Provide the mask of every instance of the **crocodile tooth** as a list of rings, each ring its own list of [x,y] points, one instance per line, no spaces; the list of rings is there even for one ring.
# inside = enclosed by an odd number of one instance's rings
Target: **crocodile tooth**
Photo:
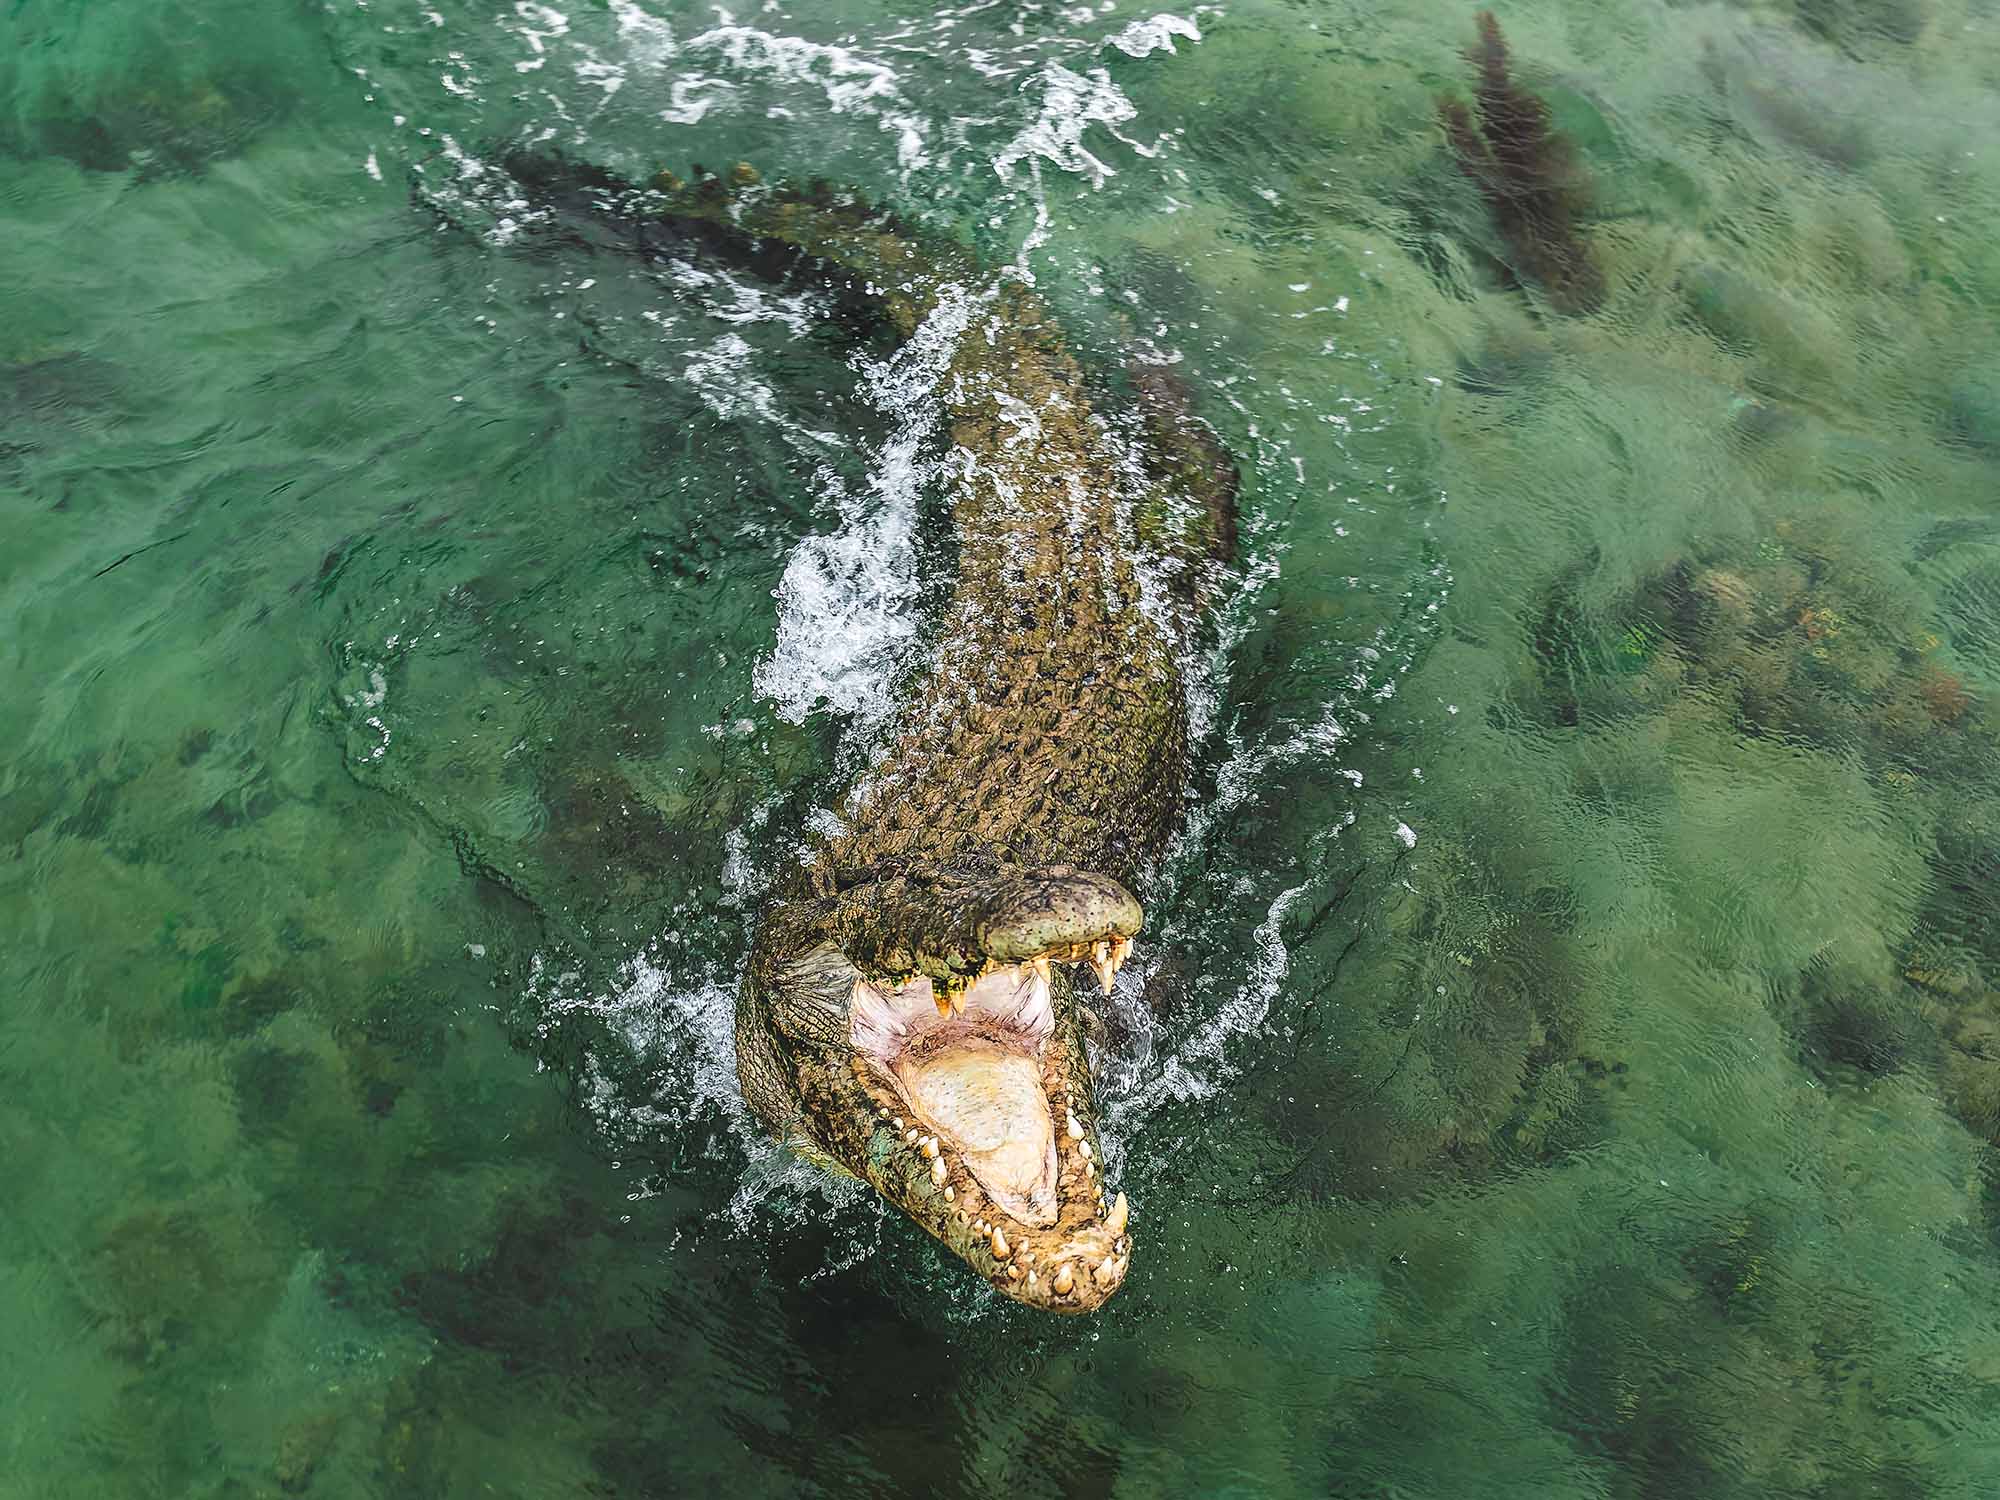
[[[1031,1270],[1026,1273],[1026,1284],[1030,1290],[1034,1289],[1037,1284],[1037,1273]]]
[[[1131,937],[1120,937],[1112,944],[1111,963],[1114,971],[1122,966],[1127,960],[1131,952],[1133,944]]]
[[[1021,1266],[1010,1262],[1005,1270],[1009,1280],[1017,1282],[1021,1280],[1025,1274]]]
[[[1030,961],[1032,969],[1042,984],[1046,986],[1051,983],[1050,962],[1046,955],[1040,955]]]
[[[948,1018],[953,1014],[954,1008],[953,996],[947,986],[941,984],[934,987],[933,996],[935,1007],[940,1017]]]
[[[944,1199],[949,1203],[955,1201],[955,1191],[953,1187],[947,1184],[943,1190]]]
[[[1001,1229],[996,1225],[991,1232],[991,1250],[995,1260],[1007,1261],[1011,1254],[1011,1250]]]
[[[1074,1277],[1071,1265],[1067,1262],[1058,1268],[1052,1281],[1053,1290],[1059,1295],[1068,1295],[1074,1288]]]
[[[1079,1144],[1078,1148],[1083,1157],[1088,1161],[1093,1155],[1092,1148],[1088,1140],[1082,1140]]]
[[[1112,957],[1112,946],[1108,941],[1100,940],[1091,948],[1090,963],[1105,996],[1112,994],[1116,970]]]
[[[919,1138],[919,1133],[915,1128],[911,1128],[905,1131],[904,1136],[905,1143],[910,1144],[915,1144]]]
[[[893,1116],[890,1121],[892,1128],[900,1133],[904,1128],[904,1122],[901,1116]]]
[[[934,1135],[924,1139],[921,1143],[921,1150],[926,1157],[934,1160],[938,1158],[940,1153],[940,1148],[938,1140]]]
[[[1129,1217],[1129,1207],[1126,1194],[1120,1190],[1106,1222],[1106,1228],[1115,1237],[1122,1235],[1127,1225]]]
[[[1066,1128],[1067,1133],[1072,1140],[1083,1140],[1085,1132],[1083,1127],[1072,1112],[1068,1117]]]
[[[935,1185],[941,1186],[945,1183],[948,1168],[941,1157],[931,1159],[930,1166],[930,1175]]]
[[[1085,1175],[1087,1180],[1094,1178],[1096,1171],[1096,1166],[1094,1162],[1086,1158],[1085,1163]]]
[[[1100,1287],[1107,1288],[1114,1284],[1118,1276],[1118,1264],[1114,1257],[1107,1256],[1092,1273],[1093,1279]]]

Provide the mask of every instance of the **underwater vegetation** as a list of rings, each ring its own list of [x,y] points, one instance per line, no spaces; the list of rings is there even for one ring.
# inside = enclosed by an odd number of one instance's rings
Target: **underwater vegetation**
[[[1297,1196],[1388,1205],[1493,1182],[1518,1171],[1557,1166],[1603,1140],[1609,1099],[1623,1087],[1626,1062],[1605,1054],[1604,978],[1578,925],[1578,901],[1563,881],[1558,850],[1504,807],[1480,806],[1431,826],[1415,847],[1341,868],[1286,912],[1278,928],[1295,980],[1284,1074],[1314,1083],[1261,1101],[1245,1118],[1246,1134],[1261,1141],[1248,1195],[1259,1201]],[[1493,845],[1509,850],[1504,861],[1482,853]]]
[[[1804,1061],[1827,1081],[1865,1081],[1908,1067],[1927,1073],[1939,1098],[1970,1132],[1988,1142],[2000,1143],[2000,919],[2000,854],[1992,802],[1975,797],[1939,820],[1927,860],[1930,885],[1922,908],[1906,934],[1869,962],[1814,958],[1793,985],[1781,987],[1775,996],[1780,1019],[1797,1041]]]
[[[1788,738],[1833,753],[1857,753],[1875,775],[1896,786],[1943,775],[1974,774],[1993,754],[1979,697],[1948,660],[1939,637],[1901,600],[1880,570],[1846,554],[1798,518],[1782,518],[1748,555],[1713,548],[1693,550],[1640,584],[1606,627],[1587,620],[1575,602],[1575,591],[1592,566],[1588,560],[1555,585],[1533,627],[1547,708],[1556,723],[1573,726],[1660,710],[1671,701],[1700,702],[1725,712],[1738,733]]]
[[[1479,42],[1465,53],[1478,72],[1474,108],[1455,98],[1440,98],[1437,112],[1459,169],[1477,186],[1512,259],[1515,274],[1538,283],[1555,307],[1564,312],[1588,312],[1602,302],[1604,279],[1577,227],[1592,203],[1592,182],[1568,138],[1554,127],[1547,103],[1513,79],[1508,46],[1492,11],[1478,12]]]
[[[1543,721],[1596,735],[1623,723],[1718,720],[1731,734],[1811,754],[1830,777],[1842,763],[1863,771],[1923,853],[1924,890],[1907,914],[1867,939],[1816,951],[1797,973],[1771,984],[1771,1008],[1806,1066],[1827,1083],[1860,1085],[1906,1070],[1921,1076],[1968,1132],[2000,1143],[2000,847],[1992,772],[2000,762],[1989,701],[1932,626],[1950,624],[1952,593],[1936,618],[1911,597],[1891,558],[1843,540],[1836,529],[1782,517],[1754,544],[1691,548],[1596,612],[1582,604],[1597,559],[1586,558],[1560,575],[1530,628],[1539,664]]]
[[[1903,45],[1913,44],[1922,36],[1930,16],[1926,0],[1796,0],[1795,12],[1800,25],[1813,34],[1846,50],[1855,50],[1871,42],[1882,41]]]
[[[300,107],[299,79],[312,77],[321,56],[312,11],[293,6],[140,6],[115,3],[89,7],[31,6],[12,17],[15,43],[0,64],[0,153],[26,159],[43,154],[61,157],[90,172],[131,173],[144,180],[197,172],[216,160],[230,156]]]

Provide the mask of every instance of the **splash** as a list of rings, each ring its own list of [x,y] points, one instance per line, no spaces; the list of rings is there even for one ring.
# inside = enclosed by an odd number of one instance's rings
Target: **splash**
[[[709,978],[681,984],[658,949],[636,954],[627,961],[613,985],[601,990],[591,988],[577,969],[554,967],[539,953],[532,958],[524,993],[539,1016],[534,1033],[544,1042],[582,1016],[601,1026],[603,1041],[591,1050],[583,1065],[579,1099],[598,1131],[611,1143],[635,1141],[720,1118],[752,1149],[765,1138],[743,1106],[737,1084],[734,1048],[735,982]]]
[[[768,74],[780,83],[816,87],[832,114],[854,114],[876,120],[882,129],[896,135],[898,163],[906,172],[929,164],[925,141],[932,128],[902,100],[897,74],[886,65],[844,46],[816,42],[731,23],[723,11],[724,24],[690,39],[686,49],[692,53],[715,52],[739,72]]]
[[[750,415],[791,437],[829,446],[838,440],[835,434],[815,431],[782,415],[772,388],[755,374],[752,347],[739,335],[731,332],[686,355],[680,378],[697,392],[709,409],[726,421]]]
[[[859,363],[861,394],[895,424],[868,475],[865,492],[833,489],[840,522],[835,531],[808,539],[794,551],[777,592],[779,615],[774,650],[756,669],[754,684],[788,722],[801,723],[819,708],[857,717],[863,732],[889,715],[892,679],[919,625],[918,588],[913,543],[919,497],[943,474],[942,460],[930,456],[942,416],[937,388],[981,298],[955,287],[947,290],[915,335],[886,359]]]
[[[1236,1072],[1228,1056],[1231,1041],[1262,1028],[1290,973],[1290,953],[1281,935],[1283,921],[1310,886],[1305,882],[1285,888],[1273,899],[1253,936],[1254,955],[1246,970],[1251,977],[1174,1050],[1158,1073],[1144,1086],[1113,1102],[1112,1115],[1118,1137],[1129,1138],[1141,1123],[1165,1103],[1208,1097]]]
[[[1094,188],[1100,189],[1117,170],[1082,144],[1085,133],[1093,123],[1104,126],[1112,136],[1141,156],[1155,156],[1157,148],[1121,135],[1116,127],[1137,117],[1137,109],[1100,67],[1083,76],[1051,60],[1035,77],[1042,90],[1038,117],[1015,136],[992,160],[996,173],[1009,187],[1016,184],[1017,168],[1023,160],[1045,161],[1064,171],[1088,176]]]
[[[1105,43],[1134,58],[1142,58],[1157,50],[1176,53],[1175,36],[1198,44],[1203,38],[1195,21],[1162,12],[1148,19],[1133,22],[1107,38]]]
[[[657,944],[629,958],[612,985],[594,989],[573,969],[555,967],[538,954],[532,960],[524,995],[538,1011],[537,1035],[543,1039],[583,1018],[600,1028],[600,1040],[587,1051],[578,1070],[576,1100],[605,1150],[645,1149],[724,1126],[703,1154],[734,1178],[727,1199],[704,1216],[730,1235],[762,1240],[788,1224],[822,1221],[831,1213],[865,1209],[878,1222],[871,1193],[851,1179],[837,1177],[780,1145],[742,1103],[736,1071],[733,1022],[740,976],[679,979]],[[832,1275],[874,1252],[873,1236],[833,1256],[815,1275]],[[656,1195],[664,1183],[656,1178],[639,1181],[625,1196],[634,1203]]]

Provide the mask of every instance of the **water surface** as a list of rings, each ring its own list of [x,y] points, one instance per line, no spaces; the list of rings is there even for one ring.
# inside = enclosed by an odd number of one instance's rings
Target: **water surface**
[[[1472,14],[1418,3],[764,5],[32,0],[1,21],[0,626],[0,1493],[15,1495],[1982,1496],[2000,1478],[2000,229],[2000,17],[1978,0],[1526,4],[1501,13],[1516,59],[1596,185],[1581,231],[1604,295],[1574,308],[1539,287],[1446,146],[1438,97],[1471,98]],[[1140,1242],[1126,1290],[1088,1322],[1003,1305],[872,1200],[775,1151],[736,1098],[729,1017],[759,894],[891,720],[945,574],[934,363],[855,340],[824,292],[699,260],[652,263],[539,216],[496,167],[523,140],[633,173],[736,161],[845,184],[1037,281],[1087,362],[1169,357],[1242,466],[1245,555],[1214,651],[1191,663],[1200,729],[1189,828],[1145,893],[1153,920],[1106,1018],[1106,1134]]]

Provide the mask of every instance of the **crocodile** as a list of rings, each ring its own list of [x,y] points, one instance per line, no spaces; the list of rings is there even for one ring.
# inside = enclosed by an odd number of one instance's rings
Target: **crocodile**
[[[736,1063],[745,1100],[782,1140],[816,1163],[860,1178],[1009,1299],[1059,1312],[1097,1309],[1125,1282],[1133,1249],[1131,1205],[1108,1185],[1087,1045],[1087,986],[1108,995],[1146,920],[1133,890],[1172,838],[1188,786],[1188,705],[1182,665],[1227,584],[1238,472],[1215,433],[1190,414],[1188,388],[1165,363],[1130,363],[1115,411],[1072,354],[1048,306],[1019,266],[983,274],[974,254],[950,239],[926,240],[858,198],[823,186],[767,186],[749,166],[687,182],[665,171],[640,190],[604,174],[516,163],[522,180],[596,194],[647,227],[777,276],[808,272],[869,309],[893,338],[938,337],[950,351],[938,388],[951,443],[949,505],[958,563],[930,659],[869,765],[798,860],[772,886],[752,940],[735,1016]]]

